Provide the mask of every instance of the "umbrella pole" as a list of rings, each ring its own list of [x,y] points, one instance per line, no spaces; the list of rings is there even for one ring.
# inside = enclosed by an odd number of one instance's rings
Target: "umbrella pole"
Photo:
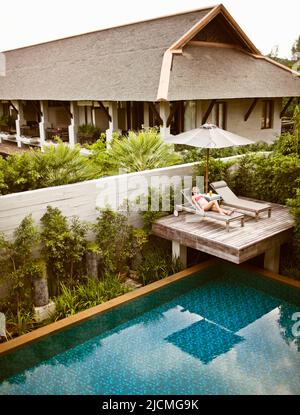
[[[208,193],[208,175],[209,159],[209,148],[207,148],[206,155],[206,162],[205,179],[205,192]]]

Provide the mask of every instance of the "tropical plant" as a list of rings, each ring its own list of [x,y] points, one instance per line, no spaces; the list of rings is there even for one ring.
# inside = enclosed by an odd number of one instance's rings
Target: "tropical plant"
[[[8,240],[2,233],[0,236],[0,253],[1,279],[7,282],[10,292],[9,298],[7,299],[5,308],[15,315],[22,309],[31,309],[32,305],[32,280],[37,277],[38,270],[35,261],[32,256],[32,252],[39,240],[38,232],[30,214],[24,218],[19,226],[14,233],[14,237],[12,241]]]
[[[83,260],[86,252],[87,246],[86,234],[88,229],[88,225],[79,221],[78,217],[73,217],[69,222],[59,209],[48,206],[46,212],[41,219],[41,223],[42,227],[41,231],[42,251],[47,262],[48,274],[50,278],[50,294],[56,294],[59,287],[60,282],[64,282],[72,286],[84,273],[84,265]]]
[[[80,155],[80,146],[75,146],[75,148],[71,148],[63,143],[61,142],[56,145],[45,146],[42,151],[32,151],[31,156],[34,164],[34,168],[39,177],[38,183],[38,187],[46,187],[74,183],[99,177],[101,175],[101,171],[84,156]]]
[[[0,190],[2,194],[20,192],[28,190],[37,188],[40,177],[39,173],[36,169],[30,152],[19,154],[15,154],[8,156],[5,160],[1,157],[0,161],[1,173]]]
[[[100,274],[104,276],[107,272],[112,274],[120,272],[128,272],[130,265],[130,261],[134,255],[132,241],[132,236],[133,228],[128,223],[127,217],[120,213],[107,209],[102,209],[97,220],[94,229],[97,243],[100,249]]]
[[[163,250],[159,248],[152,245],[149,245],[147,250],[145,251],[142,263],[140,265],[137,270],[139,278],[143,285],[149,284],[150,283],[161,279],[180,271],[183,267],[179,259],[172,259],[171,254],[167,253]]]
[[[107,149],[106,144],[104,138],[106,137],[102,137],[94,143],[85,147],[91,152],[89,157],[89,161],[95,166],[95,169],[99,171],[101,176],[106,175],[113,175],[118,173],[118,162],[111,156],[110,152],[111,151]]]
[[[111,147],[111,157],[115,159],[118,163],[119,168],[125,169],[129,172],[135,172],[178,164],[181,160],[180,154],[175,153],[172,147],[164,142],[161,138],[156,128],[153,128],[146,131],[142,130],[137,133],[130,131],[127,137],[117,140],[113,140]]]
[[[78,284],[71,288],[61,283],[61,295],[54,298],[54,301],[56,306],[55,311],[52,317],[52,320],[56,320],[70,316],[78,312],[97,305],[123,294],[129,290],[124,284],[122,284],[118,276],[106,274],[102,281],[96,281],[92,279],[87,279],[85,283]]]

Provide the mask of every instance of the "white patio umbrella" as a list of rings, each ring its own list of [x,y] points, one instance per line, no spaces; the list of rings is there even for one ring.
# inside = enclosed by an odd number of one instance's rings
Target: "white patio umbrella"
[[[221,148],[253,144],[254,142],[248,139],[220,128],[215,125],[211,124],[205,124],[200,127],[177,135],[170,135],[165,138],[165,143],[180,144],[187,145],[200,148],[207,148],[206,157],[205,184],[205,188],[206,194],[208,191],[208,176],[209,154],[209,150],[215,148]]]

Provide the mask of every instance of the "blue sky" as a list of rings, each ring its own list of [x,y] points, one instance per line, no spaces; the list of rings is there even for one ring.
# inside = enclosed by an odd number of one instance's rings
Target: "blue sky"
[[[1,7],[0,44],[0,51],[6,50],[91,31],[112,26],[203,7],[219,3],[212,0],[153,0],[149,2],[137,0],[112,0],[108,2],[101,0],[53,0],[49,1],[29,0],[14,0],[14,2],[2,2]],[[300,2],[296,0],[285,0],[285,3],[269,0],[223,0],[223,3],[249,37],[264,54],[269,53],[274,46],[279,45],[279,54],[283,57],[290,57],[290,50],[294,41],[300,34],[299,16],[300,12]]]

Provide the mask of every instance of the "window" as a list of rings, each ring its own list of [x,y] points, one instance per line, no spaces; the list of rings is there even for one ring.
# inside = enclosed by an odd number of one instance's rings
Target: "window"
[[[226,129],[227,114],[227,107],[226,102],[221,101],[215,103],[212,113],[212,124],[214,124],[219,127],[223,129]]]
[[[274,104],[273,100],[266,100],[262,102],[262,112],[261,129],[269,129],[273,127],[274,108]]]
[[[185,101],[184,104],[184,131],[188,131],[196,128],[196,101]]]

